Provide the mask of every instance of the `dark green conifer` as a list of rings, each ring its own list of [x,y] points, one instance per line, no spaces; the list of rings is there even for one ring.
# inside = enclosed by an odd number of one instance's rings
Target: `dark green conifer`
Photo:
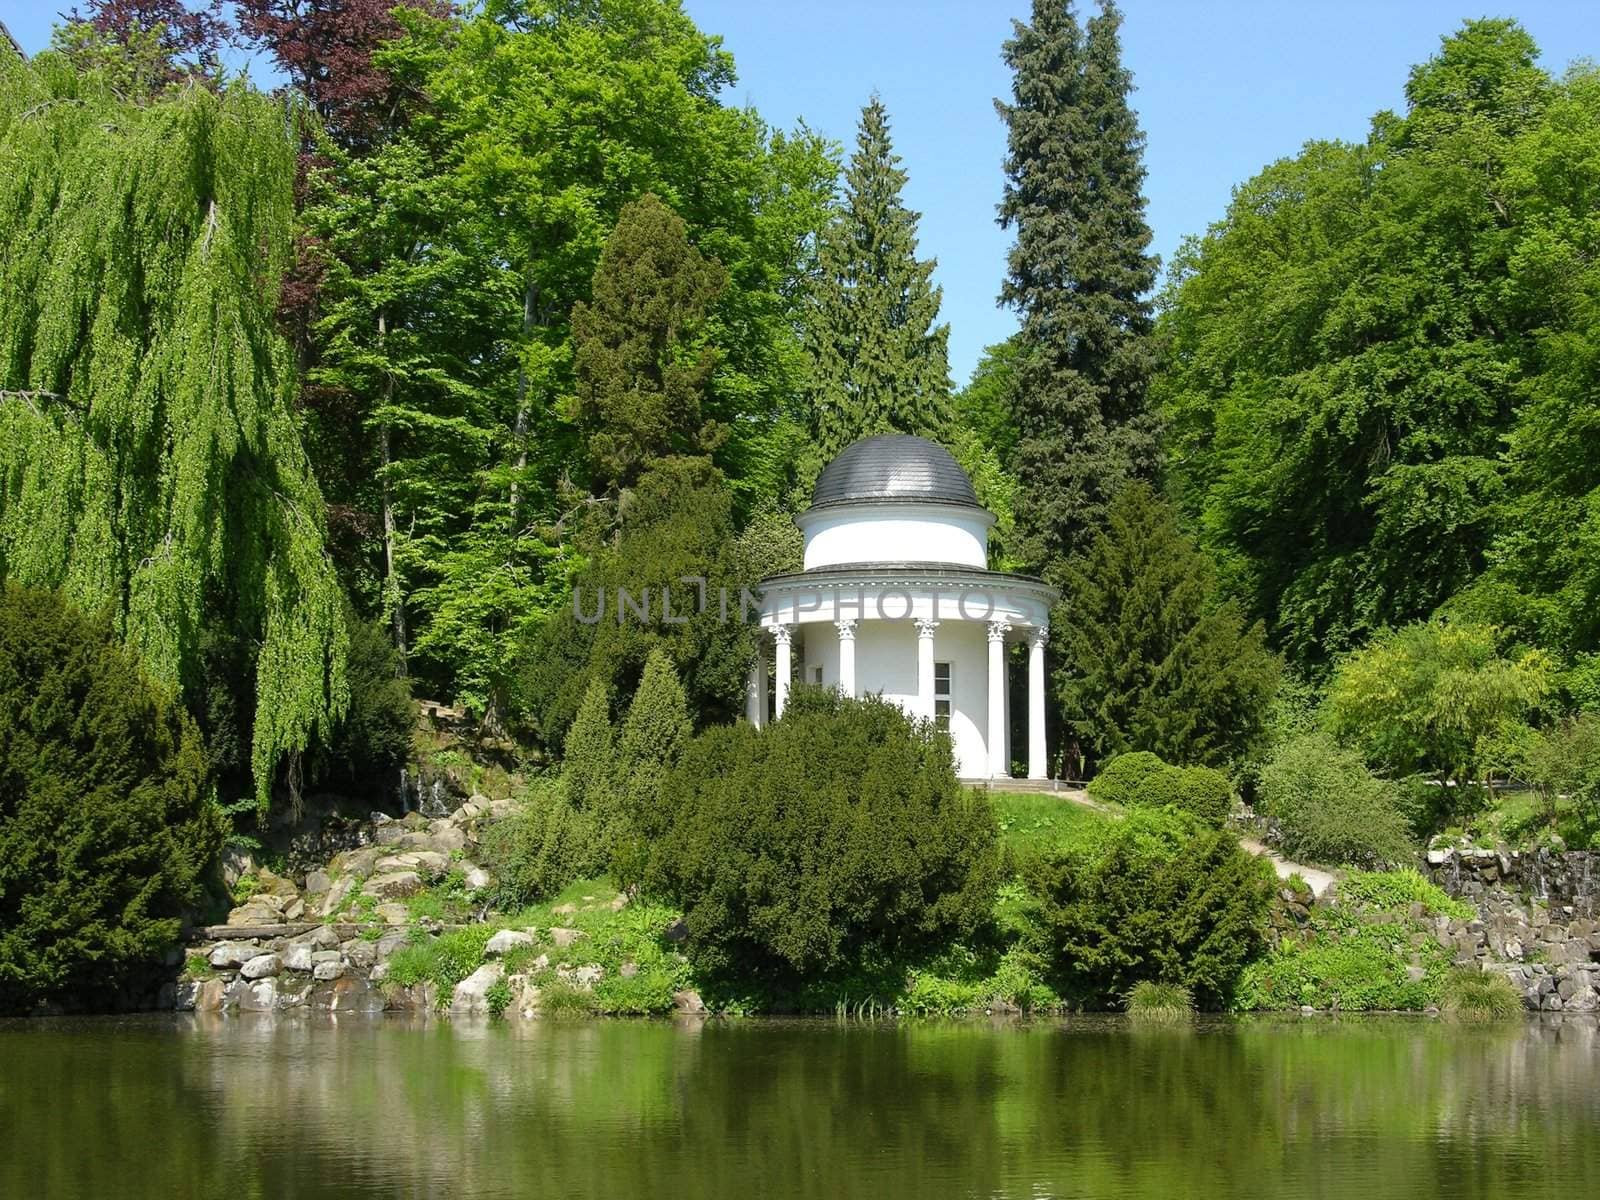
[[[916,258],[918,213],[905,207],[900,194],[908,177],[892,147],[887,110],[876,96],[863,109],[855,151],[846,170],[843,203],[820,239],[817,279],[810,298],[804,339],[812,368],[812,423],[821,453],[829,457],[859,437],[885,432],[928,433],[940,431],[946,422],[950,387],[947,351],[949,324],[937,324],[943,291],[931,282],[937,260]]]
[[[1120,61],[1120,14],[1110,0],[1082,27],[1066,0],[1035,0],[1031,25],[1019,21],[1002,53],[1015,74],[1012,103],[995,102],[1008,128],[1007,182],[998,221],[1016,233],[1000,298],[1022,316],[1021,351],[1009,403],[1018,435],[1013,461],[1021,492],[1017,514],[1023,560],[1048,572],[1086,544],[1103,520],[1104,508],[1127,480],[1153,477],[1157,464],[1157,424],[1145,396],[1155,364],[1150,300],[1158,261],[1147,252],[1151,234],[1144,218],[1142,135],[1128,102],[1133,80]]]

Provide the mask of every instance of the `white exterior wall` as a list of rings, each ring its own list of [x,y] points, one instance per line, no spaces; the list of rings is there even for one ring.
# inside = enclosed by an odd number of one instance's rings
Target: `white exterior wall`
[[[987,565],[986,538],[993,519],[988,513],[963,506],[923,503],[912,504],[887,502],[880,504],[855,504],[806,512],[797,519],[805,538],[803,565],[805,570],[845,565],[893,562],[949,564],[983,568]]]
[[[951,664],[952,706],[950,729],[958,774],[964,777],[981,777],[988,773],[986,744],[987,714],[987,643],[983,623],[943,620],[934,636],[934,660]],[[912,620],[858,622],[856,629],[856,669],[859,695],[878,694],[915,714],[918,699],[917,636]],[[798,677],[811,684],[815,681],[815,667],[823,667],[823,686],[838,686],[838,632],[832,623],[808,623],[797,628],[795,662],[804,666]]]

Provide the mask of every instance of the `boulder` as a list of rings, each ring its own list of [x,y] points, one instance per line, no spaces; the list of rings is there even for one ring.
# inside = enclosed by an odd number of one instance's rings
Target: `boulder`
[[[685,942],[690,934],[686,924],[681,917],[675,919],[667,926],[662,935],[665,940],[676,945]],[[1450,942],[1441,938],[1442,944],[1448,947]]]
[[[496,882],[495,877],[489,872],[483,868],[473,864],[463,863],[462,868],[465,874],[465,887],[468,892],[481,892],[492,888]],[[1595,936],[1600,940],[1600,935]]]
[[[364,970],[372,968],[378,962],[377,943],[359,937],[343,944],[341,948],[345,960],[353,967]]]
[[[426,879],[434,879],[443,874],[448,864],[447,856],[432,850],[409,850],[379,859],[375,864],[374,871],[379,876],[413,872]]]
[[[244,904],[231,910],[225,923],[231,927],[252,927],[285,923],[280,904],[276,906],[252,898]]]
[[[519,947],[533,945],[536,939],[530,934],[523,931],[508,929],[502,929],[494,934],[486,944],[484,951],[485,957],[500,957]]]
[[[336,958],[334,960],[315,963],[313,969],[313,978],[320,982],[339,979],[344,973],[345,969],[343,963]]]
[[[303,920],[306,909],[303,899],[296,897],[283,911],[283,915],[286,922],[291,923],[298,923]]]
[[[363,876],[370,874],[374,864],[382,852],[376,846],[367,846],[345,851],[334,856],[329,865],[330,872],[336,876],[348,875]]]
[[[336,950],[339,945],[340,941],[337,931],[330,926],[323,925],[310,934],[309,938],[313,945],[320,951]]]
[[[278,953],[266,953],[252,958],[243,965],[240,971],[241,977],[247,980],[261,980],[277,976],[282,969],[283,964]]]
[[[211,951],[208,961],[215,970],[236,970],[260,953],[260,948],[254,940],[245,941],[227,941],[220,943]]]
[[[504,968],[499,962],[484,964],[457,985],[453,993],[449,1011],[452,1017],[482,1015],[489,1013],[487,996],[490,989],[504,977]]]
[[[674,993],[672,999],[675,1012],[685,1014],[703,1014],[708,1011],[699,993],[693,990],[682,990]]]
[[[409,911],[405,905],[397,902],[389,902],[377,906],[374,911],[376,916],[390,927],[403,926],[407,924],[409,919]]]
[[[584,990],[589,990],[605,976],[604,968],[598,964],[589,963],[576,967],[557,967],[557,975],[574,986]]]
[[[271,871],[268,867],[262,866],[256,872],[257,882],[257,896],[269,896],[282,898],[286,902],[293,900],[299,896],[299,890],[292,881]]]
[[[238,984],[241,989],[238,1001],[239,1008],[246,1012],[271,1012],[277,1007],[278,995],[276,978],[264,978],[253,982]]]
[[[467,841],[466,834],[460,825],[444,817],[431,822],[429,829],[430,840],[435,850],[447,855],[464,849]]]
[[[375,985],[380,983],[387,979],[389,972],[389,964],[386,962],[378,964],[372,968],[369,974],[369,979],[371,983]]]
[[[230,891],[243,876],[256,870],[257,865],[253,856],[248,851],[235,847],[228,847],[223,850],[221,857],[221,866],[224,884]]]
[[[387,961],[397,950],[408,943],[410,939],[405,932],[391,931],[383,934],[376,942],[376,954],[379,962]]]
[[[375,875],[367,880],[363,888],[363,893],[385,901],[403,899],[415,894],[422,889],[423,884],[420,876],[415,870],[397,870]]]
[[[199,1012],[221,1012],[223,1007],[226,987],[224,980],[216,978],[200,981],[194,995],[193,1010]]]
[[[313,967],[314,946],[308,941],[298,941],[289,944],[282,950],[282,964],[285,970],[296,972],[310,972]]]
[[[381,1012],[385,1006],[382,996],[365,981],[357,977],[345,976],[318,984],[314,1006],[333,1012]]]
[[[355,877],[345,876],[335,882],[322,901],[317,911],[325,918],[333,915],[338,912],[356,883]]]
[[[580,929],[567,927],[552,927],[549,932],[551,940],[557,948],[569,948],[586,935]]]
[[[305,892],[311,895],[323,894],[329,892],[334,884],[327,871],[320,869],[309,871],[306,877]]]

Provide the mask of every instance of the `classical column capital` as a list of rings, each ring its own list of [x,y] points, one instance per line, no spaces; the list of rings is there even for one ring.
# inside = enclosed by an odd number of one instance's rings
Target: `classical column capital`
[[[841,640],[853,640],[856,635],[858,621],[854,619],[842,619],[834,622],[835,627]]]
[[[920,639],[929,639],[933,638],[940,622],[933,619],[915,619],[913,623],[916,628],[917,634]]]
[[[1042,647],[1048,644],[1050,637],[1050,629],[1048,625],[1039,625],[1031,628],[1029,632],[1030,644]]]
[[[771,627],[772,635],[776,644],[781,646],[790,645],[795,627],[787,624],[778,624]]]
[[[987,639],[991,642],[1002,642],[1012,628],[1010,623],[1002,619],[987,622]]]

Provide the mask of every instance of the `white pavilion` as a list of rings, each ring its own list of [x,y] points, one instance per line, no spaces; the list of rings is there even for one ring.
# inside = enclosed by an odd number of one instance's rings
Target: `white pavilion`
[[[760,623],[776,643],[770,678],[765,654],[753,666],[747,690],[747,719],[760,726],[772,715],[781,716],[794,680],[835,687],[850,695],[880,694],[918,717],[933,719],[950,730],[958,773],[968,779],[1010,776],[1007,644],[1026,641],[1028,648],[1028,778],[1047,779],[1044,653],[1056,591],[1036,578],[988,570],[987,537],[995,518],[979,504],[970,480],[948,451],[926,438],[884,434],[852,443],[825,468],[817,481],[811,506],[795,519],[804,536],[803,571],[768,578],[761,583]]]

